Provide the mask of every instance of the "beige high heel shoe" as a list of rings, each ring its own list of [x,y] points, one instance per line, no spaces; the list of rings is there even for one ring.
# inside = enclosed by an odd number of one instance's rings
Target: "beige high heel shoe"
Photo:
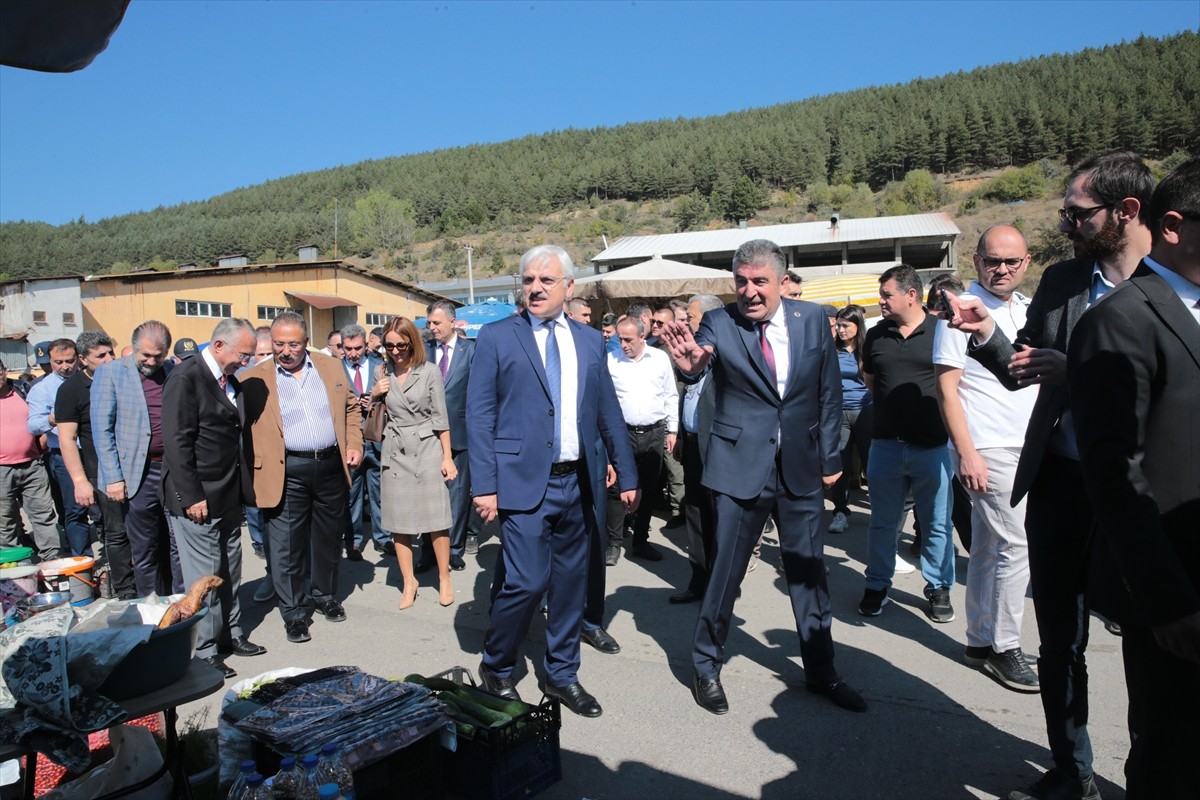
[[[412,599],[406,602],[403,593],[398,608],[402,611],[411,608],[414,604],[416,599],[419,594],[419,589],[413,591]]]
[[[439,604],[443,607],[447,607],[454,604],[455,600],[455,595],[452,585],[449,586],[449,599],[447,599],[447,591],[446,584],[442,584],[439,593]]]

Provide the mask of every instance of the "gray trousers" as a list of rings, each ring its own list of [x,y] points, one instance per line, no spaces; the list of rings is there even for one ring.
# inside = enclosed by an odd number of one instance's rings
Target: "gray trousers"
[[[208,595],[209,614],[197,625],[198,632],[195,656],[202,658],[217,656],[219,647],[229,647],[232,639],[243,635],[240,623],[240,607],[238,597],[241,581],[242,555],[240,533],[242,517],[240,512],[202,523],[196,523],[187,518],[167,513],[167,521],[178,548],[181,571],[185,585],[189,587],[200,578],[211,575],[221,578],[224,582],[222,586]]]
[[[61,542],[57,526],[58,520],[52,497],[48,473],[41,460],[32,460],[13,465],[0,465],[0,546],[7,548],[19,546],[18,533],[22,527],[20,518],[22,507],[29,522],[38,557],[42,561],[59,558]]]

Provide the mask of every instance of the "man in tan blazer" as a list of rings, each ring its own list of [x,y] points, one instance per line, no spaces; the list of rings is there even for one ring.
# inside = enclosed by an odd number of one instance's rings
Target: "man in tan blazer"
[[[308,333],[303,316],[289,310],[276,317],[271,327],[273,359],[257,365],[242,375],[248,434],[245,441],[246,459],[253,468],[254,505],[262,510],[268,545],[268,562],[288,640],[297,643],[310,641],[309,627],[314,609],[332,623],[345,620],[345,610],[335,597],[351,469],[362,461],[363,443],[358,401],[338,359],[307,351]]]

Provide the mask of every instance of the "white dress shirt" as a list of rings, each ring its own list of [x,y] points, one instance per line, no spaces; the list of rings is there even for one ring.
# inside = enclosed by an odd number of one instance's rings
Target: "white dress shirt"
[[[457,347],[457,334],[445,346],[447,349],[443,351],[443,344],[439,341],[435,340],[433,346],[435,349],[435,362],[441,371],[443,358],[447,362],[446,367],[447,373],[453,361]]]
[[[219,381],[223,372],[219,365],[216,363],[215,358],[210,352],[211,348],[205,348],[199,355],[204,361],[215,380]],[[236,408],[235,389],[232,383],[226,380],[224,391],[227,398]]]
[[[573,461],[580,459],[580,448],[578,426],[578,360],[573,337],[569,329],[566,314],[561,313],[556,319],[555,333],[559,351],[561,372],[560,380],[561,422],[560,461]],[[531,316],[533,333],[544,368],[546,356],[546,344],[549,332],[544,321]]]
[[[676,433],[678,428],[678,394],[669,357],[658,349],[646,346],[640,358],[635,361],[621,352],[608,354],[608,367],[622,412],[626,425],[646,426],[665,421],[668,433]]]
[[[789,344],[784,304],[781,300],[766,329],[766,337],[772,348],[776,367],[776,386],[780,397],[785,396],[790,363]],[[756,335],[758,329],[756,323]]]

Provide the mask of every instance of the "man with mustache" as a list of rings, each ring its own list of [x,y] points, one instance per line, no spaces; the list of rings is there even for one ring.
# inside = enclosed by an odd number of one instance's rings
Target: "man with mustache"
[[[1094,514],[1085,492],[1066,382],[1066,354],[1069,337],[1085,311],[1133,273],[1152,245],[1147,215],[1154,186],[1150,171],[1135,153],[1116,152],[1088,159],[1069,175],[1058,229],[1073,243],[1076,258],[1050,266],[1045,272],[1016,339],[1011,341],[978,298],[950,298],[955,312],[949,324],[973,335],[969,353],[986,367],[1010,390],[1036,385],[1041,386],[1029,422],[1013,485],[1012,502],[1017,504],[1028,494],[1026,520],[1032,593],[1040,637],[1039,680],[1053,767],[1026,790],[1011,792],[1009,800],[1097,800],[1100,796],[1093,777],[1091,744],[1087,728],[1088,704],[1085,653],[1088,637],[1088,604],[1103,613],[1104,600],[1093,592],[1087,599],[1089,542]]]
[[[133,560],[134,582],[139,597],[157,593],[161,596],[185,591],[175,543],[168,530],[160,491],[164,448],[162,405],[164,385],[173,367],[169,360],[172,337],[168,327],[154,319],[137,326],[132,335],[132,355],[99,366],[92,385],[90,415],[98,462],[98,490],[104,491],[111,500],[122,505],[126,532]]]

